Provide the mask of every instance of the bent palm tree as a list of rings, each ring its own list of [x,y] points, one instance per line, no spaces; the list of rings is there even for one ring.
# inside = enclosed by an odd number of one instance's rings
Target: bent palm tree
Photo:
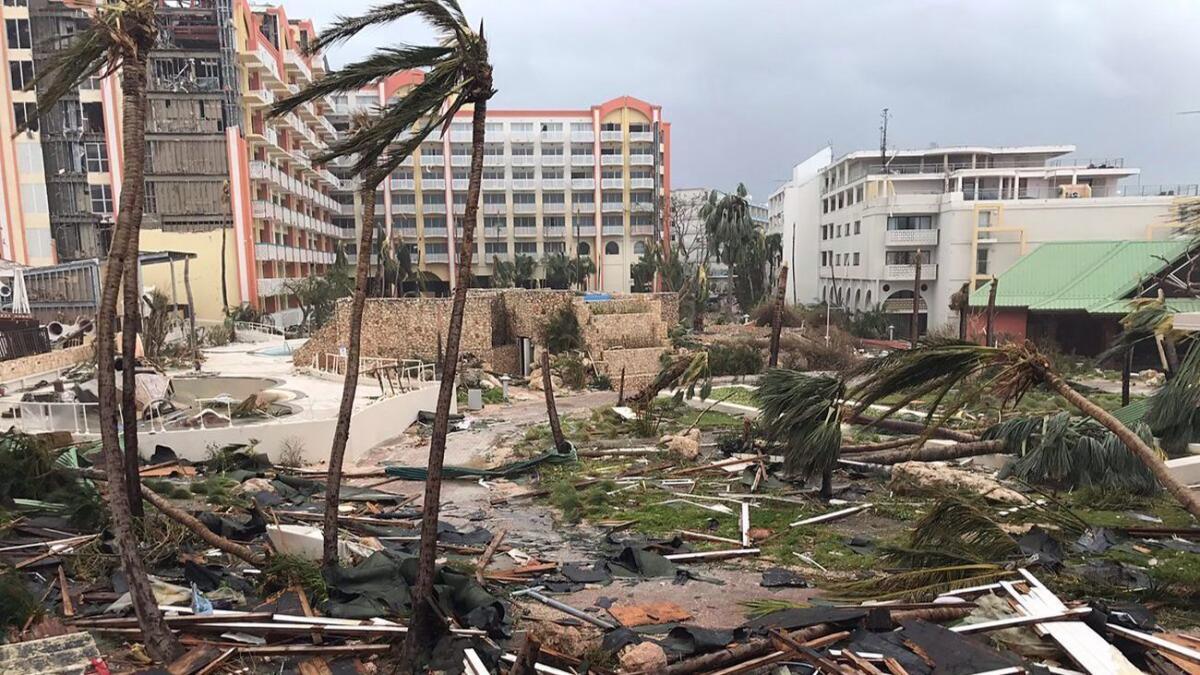
[[[787,369],[772,369],[762,376],[755,396],[761,405],[762,417],[768,438],[784,448],[785,470],[806,478],[819,474],[822,480],[820,495],[825,499],[832,497],[832,471],[838,460],[842,439],[841,427],[846,386],[840,378],[827,376],[813,376]]]
[[[374,7],[359,17],[340,17],[329,30],[308,45],[311,53],[348,40],[366,28],[380,26],[411,16],[420,17],[433,27],[439,38],[437,45],[384,47],[363,60],[347,65],[272,108],[272,115],[286,113],[306,102],[339,92],[354,91],[399,72],[423,68],[426,77],[395,102],[384,106],[375,119],[333,145],[317,161],[321,163],[337,157],[357,155],[353,169],[363,177],[364,211],[374,204],[374,189],[435,130],[446,131],[455,115],[470,103],[472,107],[472,154],[464,223],[475,223],[479,203],[487,100],[494,94],[487,45],[481,26],[478,32],[471,28],[456,0],[403,0]],[[414,668],[419,656],[431,650],[439,616],[433,600],[433,578],[442,472],[467,291],[471,280],[474,227],[464,227],[432,438],[423,508],[417,581],[413,590],[414,612],[401,660]],[[336,564],[336,530],[338,493],[354,388],[358,376],[357,359],[367,270],[360,256],[357,287],[352,305],[349,359],[337,429],[331,450],[325,521],[325,564]],[[360,253],[370,250],[369,241],[373,217],[364,223]]]
[[[1200,499],[1169,472],[1158,450],[1113,415],[1078,392],[1059,374],[1031,342],[1011,343],[994,348],[951,340],[938,339],[928,341],[911,350],[899,351],[868,366],[864,378],[850,389],[848,397],[856,401],[855,412],[860,413],[868,406],[887,397],[897,399],[892,412],[930,394],[934,394],[929,415],[934,430],[946,419],[986,392],[997,396],[1004,402],[1016,402],[1033,387],[1043,385],[1107,429],[1152,473],[1157,481],[1193,516],[1200,518]]]
[[[160,661],[170,661],[183,651],[160,614],[133,533],[132,508],[140,507],[136,454],[124,458],[118,431],[115,360],[115,319],[117,296],[124,277],[126,286],[126,317],[137,317],[136,265],[144,194],[147,69],[149,54],[157,39],[156,0],[123,0],[96,6],[87,28],[66,38],[70,40],[39,73],[32,86],[38,87],[37,115],[42,116],[63,97],[89,79],[120,72],[123,122],[123,188],[106,266],[96,322],[98,364],[97,375],[105,472],[114,482],[106,492],[117,547],[140,627],[150,656]],[[133,398],[132,365],[135,325],[129,324],[126,328],[125,397]],[[126,428],[134,427],[137,419],[126,417]],[[136,437],[136,427],[125,438]]]

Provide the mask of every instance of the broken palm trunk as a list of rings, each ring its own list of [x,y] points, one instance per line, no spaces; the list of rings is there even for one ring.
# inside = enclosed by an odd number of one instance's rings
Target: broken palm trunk
[[[875,464],[889,465],[912,461],[926,462],[935,461],[947,461],[984,455],[1006,453],[1006,442],[999,440],[964,442],[947,445],[934,445],[928,444],[920,448],[868,453],[855,453],[853,457],[854,461]]]

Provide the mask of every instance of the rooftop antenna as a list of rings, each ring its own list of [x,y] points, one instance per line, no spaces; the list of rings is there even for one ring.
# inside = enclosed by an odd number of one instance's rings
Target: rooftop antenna
[[[887,163],[887,138],[889,114],[889,108],[884,107],[881,112],[880,139],[880,164],[882,165],[884,174],[888,172]]]

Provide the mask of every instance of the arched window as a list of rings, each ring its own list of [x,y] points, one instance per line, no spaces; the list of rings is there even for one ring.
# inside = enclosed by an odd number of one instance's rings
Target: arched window
[[[585,241],[580,241],[577,245],[577,255],[585,256],[590,254],[590,244]]]
[[[843,289],[838,287],[836,294],[837,306],[841,307],[843,304]]]
[[[857,312],[857,310],[861,309],[862,291],[861,289],[857,289],[855,292],[854,308]]]
[[[865,296],[865,300],[867,310],[873,309],[872,302],[872,294],[871,290],[867,290]]]
[[[822,303],[826,302],[827,298],[828,287],[822,287],[821,298]]]
[[[609,241],[605,246],[605,255],[617,255],[620,253],[620,249],[619,244],[615,241]]]
[[[644,255],[646,251],[646,245],[643,241],[638,241],[634,243],[634,254],[640,256]]]

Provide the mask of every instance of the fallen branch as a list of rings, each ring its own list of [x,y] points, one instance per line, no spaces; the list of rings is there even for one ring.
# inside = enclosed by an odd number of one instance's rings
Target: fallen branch
[[[907,436],[880,442],[860,444],[842,445],[839,451],[842,455],[849,454],[871,452],[875,452],[893,449],[913,444],[919,440],[920,436]]]
[[[927,445],[921,448],[872,453],[855,454],[853,460],[866,463],[888,465],[911,461],[946,461],[968,457],[993,454],[1007,453],[1005,442],[998,439],[985,441],[962,442],[950,445]]]
[[[884,419],[878,419],[867,417],[863,415],[854,415],[852,409],[846,408],[844,418],[846,423],[863,426],[868,426],[906,434],[924,435],[929,432],[929,428],[924,424],[890,418]],[[930,437],[956,441],[962,443],[979,441],[980,439],[976,434],[941,427],[934,430]]]

